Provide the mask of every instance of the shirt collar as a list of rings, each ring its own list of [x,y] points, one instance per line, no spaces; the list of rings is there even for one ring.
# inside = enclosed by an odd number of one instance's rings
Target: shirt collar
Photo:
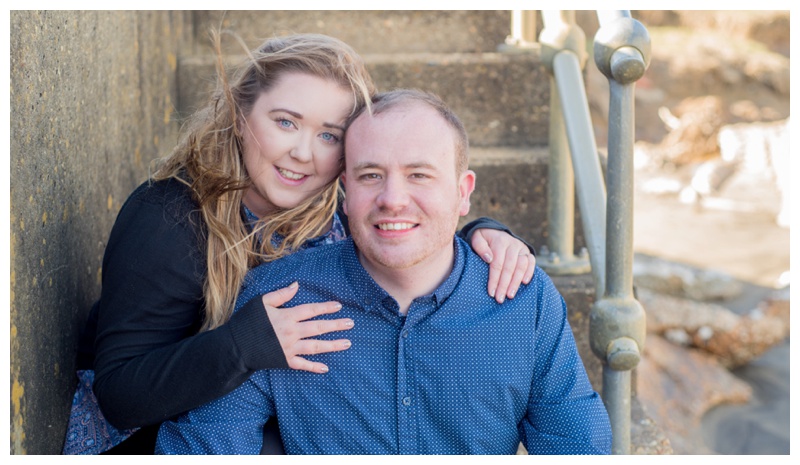
[[[467,250],[466,244],[459,237],[454,237],[453,243],[454,255],[454,262],[450,274],[444,282],[432,293],[437,302],[437,306],[441,306],[454,291],[461,278],[464,269]]]
[[[384,299],[391,296],[382,288],[378,285],[361,264],[358,258],[358,252],[352,238],[348,238],[342,256],[342,266],[347,279],[354,290],[359,301],[369,310],[375,310],[379,308]],[[438,309],[454,291],[458,284],[464,271],[467,249],[466,242],[455,236],[453,240],[454,258],[453,266],[450,273],[443,283],[430,294],[418,297],[417,299],[433,298]]]

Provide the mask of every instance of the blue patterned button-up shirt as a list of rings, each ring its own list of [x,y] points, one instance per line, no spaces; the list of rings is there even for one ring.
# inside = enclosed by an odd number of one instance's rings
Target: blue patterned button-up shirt
[[[345,351],[307,357],[328,364],[330,373],[318,374],[287,369],[259,371],[233,392],[161,426],[156,453],[183,454],[259,454],[263,427],[270,417],[277,416],[286,451],[291,454],[514,454],[521,441],[531,454],[597,454],[610,452],[611,434],[607,413],[599,396],[591,388],[567,321],[565,303],[547,275],[538,268],[530,285],[522,286],[514,299],[499,305],[485,292],[489,267],[458,238],[452,274],[433,293],[413,300],[406,317],[400,314],[397,302],[376,284],[360,264],[354,244],[350,239],[331,245],[308,250],[255,268],[248,276],[239,303],[299,280],[299,291],[289,306],[311,302],[340,301],[343,310],[323,318],[352,318],[356,326],[347,332],[320,336],[328,339],[349,338],[353,346]]]

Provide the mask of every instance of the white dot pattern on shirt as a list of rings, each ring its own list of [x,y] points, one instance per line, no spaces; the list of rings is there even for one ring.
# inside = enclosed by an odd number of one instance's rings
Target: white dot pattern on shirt
[[[327,363],[331,372],[323,376],[289,370],[258,371],[245,385],[223,398],[194,411],[180,421],[198,422],[181,426],[181,432],[193,441],[212,441],[207,450],[225,450],[216,441],[236,442],[249,436],[255,442],[245,451],[257,453],[262,435],[251,426],[277,413],[287,453],[408,453],[419,454],[514,453],[521,439],[531,454],[606,453],[611,441],[607,416],[599,398],[591,390],[576,352],[563,301],[544,272],[537,268],[533,282],[521,289],[515,299],[500,306],[484,292],[488,268],[469,252],[459,287],[436,309],[433,296],[417,299],[409,310],[407,321],[388,305],[385,292],[367,279],[356,280],[337,269],[357,266],[357,259],[343,252],[349,241],[279,262],[253,275],[239,300],[243,301],[297,279],[301,283],[297,296],[288,306],[311,301],[339,300],[344,306],[340,312],[322,318],[352,317],[357,325],[345,334],[354,344],[348,351],[307,357]],[[175,443],[172,433],[159,438],[168,451],[190,451]],[[247,418],[219,425],[203,423],[241,416]],[[332,339],[346,336],[334,333],[319,337]]]

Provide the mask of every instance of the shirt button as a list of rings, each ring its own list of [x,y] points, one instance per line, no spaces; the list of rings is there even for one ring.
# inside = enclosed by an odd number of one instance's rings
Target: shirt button
[[[403,339],[404,338],[407,338],[409,334],[408,330],[404,330],[402,334]]]
[[[404,397],[402,401],[405,406],[407,406],[411,405],[411,397]]]

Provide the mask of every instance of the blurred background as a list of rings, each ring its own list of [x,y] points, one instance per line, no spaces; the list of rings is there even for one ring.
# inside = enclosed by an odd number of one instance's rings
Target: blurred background
[[[789,11],[633,11],[633,16],[645,24],[650,34],[653,54],[649,69],[636,85],[636,123],[634,227],[634,279],[640,301],[647,311],[648,337],[643,361],[638,368],[638,397],[659,425],[665,429],[675,453],[782,454],[790,453],[789,351],[790,229],[792,210],[790,203],[789,19]],[[588,65],[587,89],[598,139],[605,133],[605,78]]]

